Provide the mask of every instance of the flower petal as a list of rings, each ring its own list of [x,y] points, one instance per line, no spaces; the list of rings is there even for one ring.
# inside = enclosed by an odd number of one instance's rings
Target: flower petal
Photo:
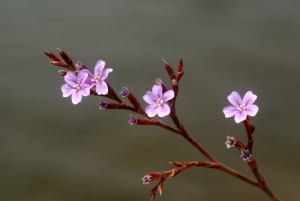
[[[88,77],[88,73],[84,71],[80,71],[78,74],[77,79],[77,83],[79,84],[83,84],[87,78]]]
[[[247,106],[246,107],[246,111],[247,115],[251,116],[255,116],[257,113],[259,109],[257,105],[249,105]]]
[[[63,84],[65,85],[62,85],[61,89],[63,94],[63,97],[68,97],[76,91],[76,89],[74,89],[71,85],[67,84]]]
[[[145,111],[149,117],[154,117],[157,113],[157,111],[158,105],[154,104],[150,105],[148,105],[145,109]]]
[[[82,87],[81,92],[82,96],[86,96],[90,95],[90,88],[88,87]]]
[[[156,104],[156,102],[158,99],[159,98],[152,93],[153,92],[148,91],[143,97],[144,101],[148,103],[149,104]]]
[[[255,101],[257,98],[258,97],[251,92],[253,91],[250,91],[246,92],[246,93],[243,98],[243,102],[246,106],[248,105],[252,105]]]
[[[66,72],[68,73],[64,76],[64,80],[66,81],[66,83],[72,86],[76,84],[77,84],[77,78],[75,74],[69,71],[70,72]]]
[[[165,104],[161,105],[161,106],[157,108],[157,113],[159,117],[163,117],[169,115],[170,113],[170,108],[168,104]]]
[[[163,96],[164,96],[164,102],[165,102],[172,99],[173,97],[174,99],[174,91],[173,90],[169,90],[165,92]]]
[[[114,70],[111,68],[106,68],[108,69],[103,70],[101,74],[100,73],[101,79],[101,80],[105,80],[108,76],[108,73],[112,72]]]
[[[233,91],[227,98],[228,100],[233,106],[238,107],[242,104],[242,100],[239,94],[235,91]]]
[[[162,87],[158,85],[154,85],[152,89],[152,93],[159,98],[162,99]]]
[[[108,92],[108,87],[105,81],[100,81],[100,82],[96,84],[96,91],[98,95],[106,95]]]
[[[94,72],[98,74],[99,75],[103,74],[102,73],[102,71],[105,65],[105,62],[101,60],[99,60],[95,65]]]
[[[240,111],[242,112],[238,112],[235,116],[235,121],[236,123],[240,123],[240,122],[245,120],[247,116],[247,113],[244,111]]]
[[[224,113],[226,118],[229,118],[233,116],[239,112],[239,110],[237,110],[237,108],[233,106],[228,106],[223,109],[223,113]]]
[[[80,102],[81,102],[82,96],[80,92],[80,91],[73,93],[72,96],[72,102],[74,105]]]
[[[94,75],[87,69],[84,69],[79,72],[85,72],[89,75],[88,76],[85,81],[85,83],[92,85],[95,85],[95,82],[90,81],[93,79],[94,79]]]

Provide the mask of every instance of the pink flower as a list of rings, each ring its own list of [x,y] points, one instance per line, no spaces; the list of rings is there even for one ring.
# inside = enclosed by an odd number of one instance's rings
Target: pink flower
[[[259,109],[257,105],[253,105],[253,104],[257,98],[256,94],[255,96],[251,91],[246,92],[242,100],[240,96],[237,92],[233,91],[227,98],[228,100],[232,105],[233,106],[228,106],[223,109],[223,111],[225,115],[226,118],[231,118],[229,117],[235,116],[235,122],[238,123],[245,120],[247,117],[247,115],[251,116],[255,116],[257,113]]]
[[[113,71],[113,69],[112,68],[108,68],[104,70],[105,62],[101,60],[99,60],[95,65],[94,71],[94,75],[89,71],[86,69],[81,70],[88,73],[88,76],[87,83],[90,83],[94,85],[92,86],[96,86],[96,91],[98,95],[106,95],[108,92],[108,87],[105,81],[104,81],[108,76],[109,73]]]
[[[72,96],[72,103],[75,104],[81,102],[82,96],[88,96],[90,93],[90,89],[92,86],[91,84],[85,83],[86,79],[87,79],[88,75],[86,72],[82,71],[80,71],[77,76],[72,72],[67,72],[65,76],[64,77],[65,82],[66,80],[66,84],[62,85],[61,89],[63,94],[63,97],[69,97],[71,94]]]
[[[172,90],[166,91],[163,95],[162,90],[162,86],[160,85],[154,85],[152,89],[152,93],[151,91],[148,91],[143,97],[144,101],[151,105],[149,105],[145,108],[145,112],[147,113],[149,117],[153,117],[157,114],[159,117],[163,117],[169,115],[170,113],[170,108],[168,104],[166,104],[167,101],[172,99],[173,97],[174,99],[174,91]]]

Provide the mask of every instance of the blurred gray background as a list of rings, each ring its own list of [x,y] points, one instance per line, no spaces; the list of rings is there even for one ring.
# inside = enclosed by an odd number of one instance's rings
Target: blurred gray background
[[[0,75],[1,89],[0,108],[0,201],[93,201],[150,200],[148,193],[155,184],[143,185],[141,178],[149,172],[169,170],[174,167],[167,162],[201,160],[205,158],[180,137],[157,127],[145,126],[130,126],[127,122],[131,113],[127,111],[98,110],[99,97],[85,97],[81,103],[74,106],[69,98],[63,98],[60,88],[64,81],[57,72],[59,68],[49,64],[50,59],[43,55],[44,50],[57,53],[56,48],[60,48],[68,53],[75,62],[80,61],[92,69],[99,59],[106,60],[106,66],[114,69],[106,81],[118,92],[125,86],[138,97],[144,108],[146,104],[141,97],[151,88],[156,78],[162,78],[170,87],[161,57],[176,69],[180,56],[184,60],[185,74],[181,81],[177,107],[178,114],[189,133],[214,155],[221,162],[252,178],[252,174],[245,162],[236,158],[241,154],[235,149],[226,149],[224,142],[228,134],[245,142],[246,136],[243,124],[236,124],[233,118],[225,119],[222,109],[229,104],[226,97],[235,89],[242,95],[250,89],[258,96],[256,103],[260,109],[256,117],[251,119],[256,128],[254,140],[254,156],[269,187],[285,201],[300,200],[300,172],[299,152],[300,88],[299,76],[300,58],[300,1],[286,1],[272,0],[232,1],[228,0],[146,1],[129,0],[125,1],[0,1],[0,53],[1,71]],[[156,201],[233,201],[271,200],[261,191],[219,171],[201,168],[192,168],[165,182],[163,196],[157,195]],[[163,118],[165,122],[172,124],[168,118]]]

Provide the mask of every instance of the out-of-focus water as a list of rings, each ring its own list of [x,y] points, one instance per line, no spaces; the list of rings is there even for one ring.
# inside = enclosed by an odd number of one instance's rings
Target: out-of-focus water
[[[181,138],[156,127],[146,126],[130,126],[127,122],[131,112],[98,110],[99,97],[85,97],[81,103],[74,106],[69,98],[63,98],[60,88],[64,81],[57,72],[58,68],[50,65],[43,51],[55,52],[57,47],[66,51],[75,62],[79,60],[91,69],[99,59],[106,60],[106,66],[115,69],[106,80],[118,92],[125,86],[146,106],[141,97],[152,87],[156,78],[161,78],[170,86],[161,58],[176,68],[179,58],[183,58],[185,73],[181,81],[177,107],[177,112],[188,132],[213,154],[221,162],[253,178],[246,162],[236,159],[240,154],[236,149],[226,149],[224,144],[227,134],[245,142],[246,135],[242,124],[236,124],[233,119],[225,119],[222,109],[229,104],[226,98],[234,89],[242,94],[251,89],[258,97],[256,103],[260,109],[256,117],[251,120],[256,127],[253,154],[269,187],[285,201],[300,200],[300,194],[299,130],[300,72],[300,1],[281,1],[141,1],[0,1],[0,57],[1,67],[0,80],[1,86],[0,111],[0,200],[7,201],[77,201],[149,200],[148,192],[156,184],[142,185],[141,177],[150,172],[168,170],[174,167],[168,161],[185,161],[204,160],[203,156]],[[241,200],[246,201],[271,200],[259,190],[218,171],[201,168],[191,168],[164,183],[163,197],[156,196],[158,201],[196,200],[223,201]],[[168,124],[170,119],[163,118]]]

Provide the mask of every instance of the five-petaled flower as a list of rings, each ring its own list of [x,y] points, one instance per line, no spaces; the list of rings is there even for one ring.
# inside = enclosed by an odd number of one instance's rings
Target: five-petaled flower
[[[89,74],[83,71],[80,71],[77,76],[72,72],[69,71],[69,73],[68,71],[64,77],[65,82],[66,80],[66,84],[62,85],[61,89],[63,94],[63,97],[70,97],[68,96],[72,95],[72,103],[75,104],[81,102],[82,96],[88,96],[90,93],[90,89],[92,86],[91,84],[85,83],[86,80]]]
[[[92,84],[94,85],[92,86],[96,86],[96,91],[98,95],[106,95],[108,92],[108,88],[107,84],[104,80],[108,77],[108,73],[112,72],[113,70],[112,68],[108,68],[104,70],[105,62],[101,60],[99,60],[95,65],[94,71],[94,75],[89,71],[86,69],[81,70],[88,73],[88,78],[86,82]]]
[[[242,121],[246,120],[248,114],[250,116],[255,116],[259,109],[257,105],[253,105],[253,104],[257,98],[256,94],[255,96],[251,91],[246,92],[242,100],[240,96],[237,92],[233,91],[227,98],[228,100],[232,105],[233,106],[228,106],[223,109],[226,119],[227,118],[234,116],[235,116],[235,121],[236,123],[240,123]]]
[[[164,93],[162,93],[162,86],[158,85],[154,85],[152,89],[152,93],[151,91],[148,91],[143,97],[144,101],[148,103],[149,104],[145,109],[145,111],[149,117],[153,117],[157,114],[159,117],[163,117],[169,115],[170,113],[170,108],[168,104],[166,102],[171,99],[174,98],[174,92],[173,90],[169,90]]]

